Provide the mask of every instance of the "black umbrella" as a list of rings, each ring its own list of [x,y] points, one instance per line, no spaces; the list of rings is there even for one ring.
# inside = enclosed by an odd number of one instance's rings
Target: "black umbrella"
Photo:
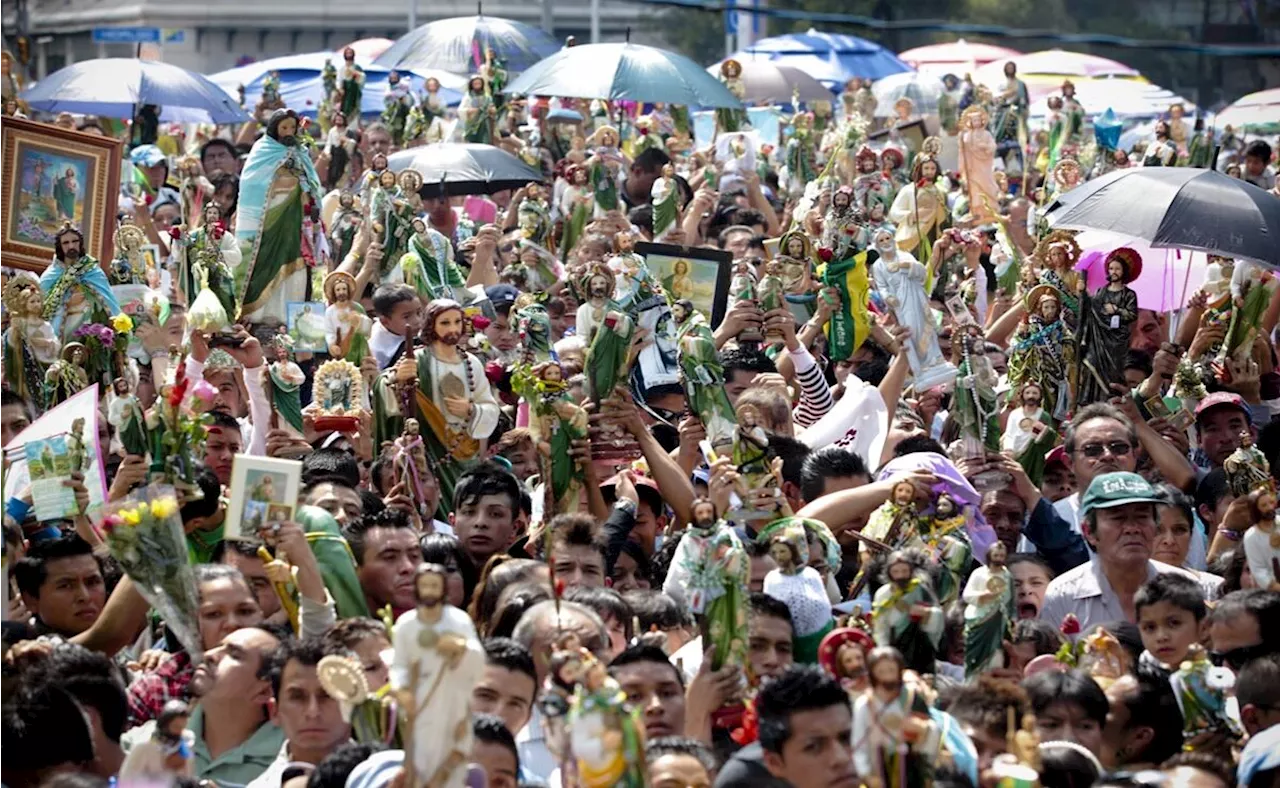
[[[419,193],[425,198],[450,195],[492,194],[503,190],[520,188],[531,182],[544,182],[544,175],[506,151],[491,145],[468,143],[437,143],[401,151],[389,157],[388,167],[397,173],[410,168],[422,176],[424,184]]]
[[[1067,229],[1096,229],[1141,238],[1157,247],[1195,250],[1254,261],[1280,270],[1280,199],[1248,183],[1211,170],[1183,167],[1146,167],[1117,170],[1076,187],[1050,207],[1047,216],[1052,227]]]

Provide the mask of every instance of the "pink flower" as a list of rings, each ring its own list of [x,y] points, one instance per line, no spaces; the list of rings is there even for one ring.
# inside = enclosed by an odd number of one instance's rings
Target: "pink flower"
[[[1077,634],[1081,631],[1081,625],[1077,617],[1073,614],[1068,613],[1064,618],[1060,626],[1060,631],[1065,635],[1069,636]]]
[[[491,384],[497,385],[500,384],[505,374],[505,370],[501,363],[495,362],[489,362],[485,367],[485,375]]]
[[[112,533],[114,529],[122,525],[124,521],[118,514],[109,514],[104,519],[102,523],[102,530],[108,535]]]
[[[201,379],[192,387],[191,392],[194,401],[193,405],[195,409],[203,411],[211,407],[217,395],[217,389],[205,380]]]

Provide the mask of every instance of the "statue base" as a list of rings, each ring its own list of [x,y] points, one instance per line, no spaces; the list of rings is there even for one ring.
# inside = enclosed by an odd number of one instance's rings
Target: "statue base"
[[[314,428],[319,432],[332,431],[343,433],[351,433],[356,432],[359,424],[359,418],[355,416],[321,415],[313,419]]]

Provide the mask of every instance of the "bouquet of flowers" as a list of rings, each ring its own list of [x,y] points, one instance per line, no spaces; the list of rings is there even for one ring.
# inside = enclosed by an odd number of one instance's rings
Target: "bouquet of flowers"
[[[185,376],[185,365],[173,361],[169,368],[175,372],[172,381],[166,381],[161,387],[155,404],[147,413],[145,419],[151,446],[151,472],[153,476],[160,475],[169,483],[174,485],[186,501],[198,500],[202,495],[195,481],[197,459],[203,456],[203,447],[210,418],[207,412],[216,396],[216,390],[203,379],[193,385]],[[184,406],[189,387],[191,398]]]
[[[75,336],[85,345],[87,358],[86,365],[86,373],[90,382],[99,381],[112,372],[112,357],[119,358],[122,365],[129,343],[133,322],[127,315],[121,314],[111,318],[111,326],[103,325],[99,323],[87,323],[76,329]]]
[[[151,606],[157,610],[196,664],[203,658],[198,622],[198,598],[175,490],[172,486],[153,484],[134,491],[125,499],[108,504],[110,510],[102,523],[106,548],[136,585],[138,590]]]

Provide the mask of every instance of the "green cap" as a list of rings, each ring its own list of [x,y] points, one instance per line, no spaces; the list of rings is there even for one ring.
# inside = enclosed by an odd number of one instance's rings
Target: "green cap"
[[[1100,508],[1108,508],[1131,503],[1158,503],[1162,500],[1153,486],[1138,474],[1130,472],[1110,472],[1095,477],[1082,497],[1079,512],[1081,518],[1086,517],[1090,511]]]

